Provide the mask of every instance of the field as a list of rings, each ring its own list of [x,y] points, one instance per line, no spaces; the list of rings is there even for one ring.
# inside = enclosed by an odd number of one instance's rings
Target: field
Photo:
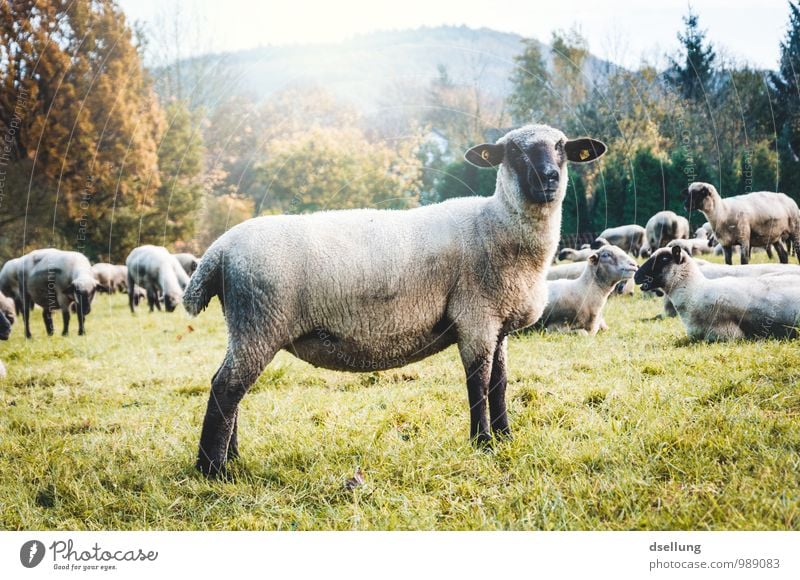
[[[468,445],[468,408],[463,373],[454,347],[426,361],[394,371],[357,375],[318,370],[282,352],[243,401],[240,416],[241,459],[234,465],[232,482],[208,482],[194,471],[193,464],[211,378],[225,351],[225,329],[217,301],[196,320],[182,312],[129,315],[125,296],[99,296],[87,321],[88,337],[46,338],[38,309],[32,321],[33,341],[24,340],[20,322],[0,352],[10,374],[0,389],[0,529],[263,529],[267,530],[462,529],[626,530],[631,529],[799,529],[800,521],[800,350],[796,341],[774,341],[712,345],[687,342],[679,320],[653,321],[661,301],[635,297],[611,299],[606,316],[611,330],[597,337],[525,335],[511,339],[508,399],[514,438],[485,453]],[[343,484],[360,467],[366,483],[350,490]]]

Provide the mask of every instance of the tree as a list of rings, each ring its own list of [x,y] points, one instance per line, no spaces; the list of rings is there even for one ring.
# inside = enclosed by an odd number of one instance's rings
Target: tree
[[[713,46],[705,40],[706,32],[699,29],[699,17],[690,10],[683,20],[685,25],[684,33],[678,33],[678,39],[682,46],[680,54],[670,59],[670,66],[666,76],[667,81],[687,100],[699,102],[705,100],[706,92],[710,89],[714,74],[714,63],[716,56]]]
[[[272,212],[291,213],[303,213],[321,210],[368,207],[391,208],[405,208],[417,205],[421,165],[414,153],[415,148],[409,144],[405,152],[398,152],[382,144],[368,142],[360,131],[353,129],[331,129],[315,128],[288,138],[272,140],[267,146],[266,160],[256,167],[259,196],[255,199],[257,206]]]
[[[523,53],[514,57],[515,67],[510,79],[512,90],[508,100],[511,116],[514,123],[518,125],[534,122],[546,122],[554,106],[547,68],[543,58],[539,42],[533,39],[522,39],[525,49]]]
[[[800,91],[800,40],[800,6],[790,0],[790,19],[785,38],[780,45],[780,62],[778,71],[770,75],[774,90],[776,121],[779,133],[780,161],[780,176],[779,189],[788,193],[794,189],[800,178]]]
[[[586,99],[588,95],[587,81],[584,72],[585,63],[589,54],[587,41],[576,28],[566,31],[557,31],[553,32],[551,43],[551,49],[553,69],[550,79],[553,89],[553,96],[556,105],[551,112],[554,125],[570,130],[579,126],[577,111],[579,107]]]

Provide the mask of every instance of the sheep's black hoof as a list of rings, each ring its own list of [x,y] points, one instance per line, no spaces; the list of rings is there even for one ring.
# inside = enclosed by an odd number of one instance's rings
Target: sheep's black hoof
[[[491,451],[493,448],[493,441],[492,436],[488,433],[478,433],[472,440],[473,445],[479,450],[484,451]]]
[[[195,468],[208,479],[215,479],[222,480],[229,479],[225,465],[219,465],[204,458],[198,458]]]

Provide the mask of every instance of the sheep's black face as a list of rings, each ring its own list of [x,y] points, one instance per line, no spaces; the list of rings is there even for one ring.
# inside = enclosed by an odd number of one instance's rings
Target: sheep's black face
[[[642,291],[650,291],[665,288],[667,283],[667,275],[673,264],[682,263],[684,257],[680,247],[676,246],[672,248],[663,248],[654,253],[636,272],[634,279],[635,283],[640,286]]]
[[[515,179],[518,186],[520,196],[529,203],[544,204],[560,201],[564,194],[567,177],[566,162],[584,163],[594,161],[605,153],[606,147],[602,142],[588,138],[568,140],[562,132],[545,125],[526,125],[507,134],[495,144],[483,144],[472,148],[464,155],[467,161],[480,167],[494,167],[502,164],[507,178]]]
[[[164,297],[164,302],[165,308],[167,312],[173,312],[176,308],[179,302],[180,302],[180,298],[172,294],[166,294]]]
[[[704,201],[710,196],[710,191],[706,185],[698,183],[694,183],[682,191],[682,196],[684,199],[684,210],[690,213],[694,210],[702,210],[704,207]]]
[[[75,293],[76,307],[79,313],[81,313],[85,316],[91,312],[91,304],[94,298],[95,290],[93,289],[89,291],[79,291]]]
[[[12,322],[8,319],[2,311],[0,311],[0,340],[8,340],[10,334]]]

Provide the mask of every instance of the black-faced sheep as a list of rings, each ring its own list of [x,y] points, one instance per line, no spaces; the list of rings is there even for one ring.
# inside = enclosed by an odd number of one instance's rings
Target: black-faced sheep
[[[184,289],[188,283],[189,278],[174,256],[168,252],[166,248],[159,246],[146,245],[135,248],[127,257],[129,306],[132,314],[138,304],[135,290],[137,285],[145,290],[149,308],[151,312],[156,308],[161,309],[161,300],[163,299],[166,311],[171,313],[181,301]]]
[[[644,243],[646,231],[645,228],[636,224],[628,224],[603,230],[596,240],[590,245],[594,249],[598,249],[603,245],[603,241],[609,244],[616,246],[633,255],[638,257],[641,249]]]
[[[645,241],[640,251],[640,255],[644,257],[648,256],[658,249],[664,247],[671,241],[677,239],[688,239],[690,230],[689,223],[687,219],[667,210],[658,212],[650,218],[646,224],[645,231],[646,229]]]
[[[582,334],[594,335],[601,329],[606,330],[607,326],[602,316],[602,311],[609,296],[621,281],[632,278],[637,269],[637,264],[620,248],[610,245],[594,252],[589,258],[581,276],[573,280],[565,279],[548,281],[548,302],[539,324],[549,331],[572,331]]]
[[[558,245],[562,206],[567,184],[567,162],[590,162],[604,154],[606,146],[592,139],[567,140],[563,133],[545,125],[529,125],[506,134],[495,144],[478,145],[465,153],[468,161],[482,167],[499,167],[494,196],[458,198],[409,210],[343,210],[304,215],[281,215],[251,219],[227,231],[207,250],[184,295],[184,306],[191,316],[200,313],[214,296],[220,297],[228,329],[228,352],[214,377],[200,440],[197,468],[206,475],[218,475],[228,458],[237,456],[237,412],[239,401],[281,348],[316,366],[347,371],[372,371],[398,367],[430,356],[457,343],[466,374],[472,439],[482,444],[491,441],[490,429],[499,436],[510,433],[505,406],[507,334],[533,324],[542,314],[547,298],[546,273]],[[487,400],[491,419],[486,417]]]
[[[97,263],[92,266],[92,270],[98,282],[98,292],[111,293],[123,292],[127,291],[127,266],[115,265],[107,263]]]
[[[73,306],[78,317],[79,335],[85,335],[85,318],[91,311],[91,306],[96,290],[97,284],[88,259],[81,253],[50,248],[31,252],[23,257],[23,278],[20,283],[23,296],[23,313],[26,337],[31,339],[30,324],[30,313],[32,303],[42,307],[44,324],[48,335],[52,335],[54,331],[52,311],[61,309],[63,322],[62,336],[68,336],[71,309]]]
[[[187,276],[191,276],[196,269],[199,263],[199,259],[191,253],[177,253],[173,255],[181,266],[185,272]]]
[[[742,338],[775,337],[796,337],[800,311],[800,275],[771,275],[741,278],[725,277],[714,279],[707,278],[689,254],[678,247],[660,249],[641,266],[634,278],[643,290],[661,288],[665,291],[677,312],[690,338],[711,341],[721,341]]]
[[[788,254],[782,242],[787,240],[791,242],[798,260],[800,262],[800,212],[796,203],[785,194],[765,191],[748,193],[723,199],[712,184],[701,182],[695,182],[682,192],[685,199],[684,207],[689,212],[696,209],[703,213],[712,227],[716,240],[722,245],[726,264],[732,264],[733,246],[740,245],[740,259],[742,264],[748,264],[752,247],[759,246],[765,247],[774,246],[782,263],[788,263]]]
[[[0,290],[6,297],[11,298],[14,302],[16,314],[22,314],[23,303],[19,280],[22,272],[23,258],[19,258],[11,259],[6,262],[0,270]]]

